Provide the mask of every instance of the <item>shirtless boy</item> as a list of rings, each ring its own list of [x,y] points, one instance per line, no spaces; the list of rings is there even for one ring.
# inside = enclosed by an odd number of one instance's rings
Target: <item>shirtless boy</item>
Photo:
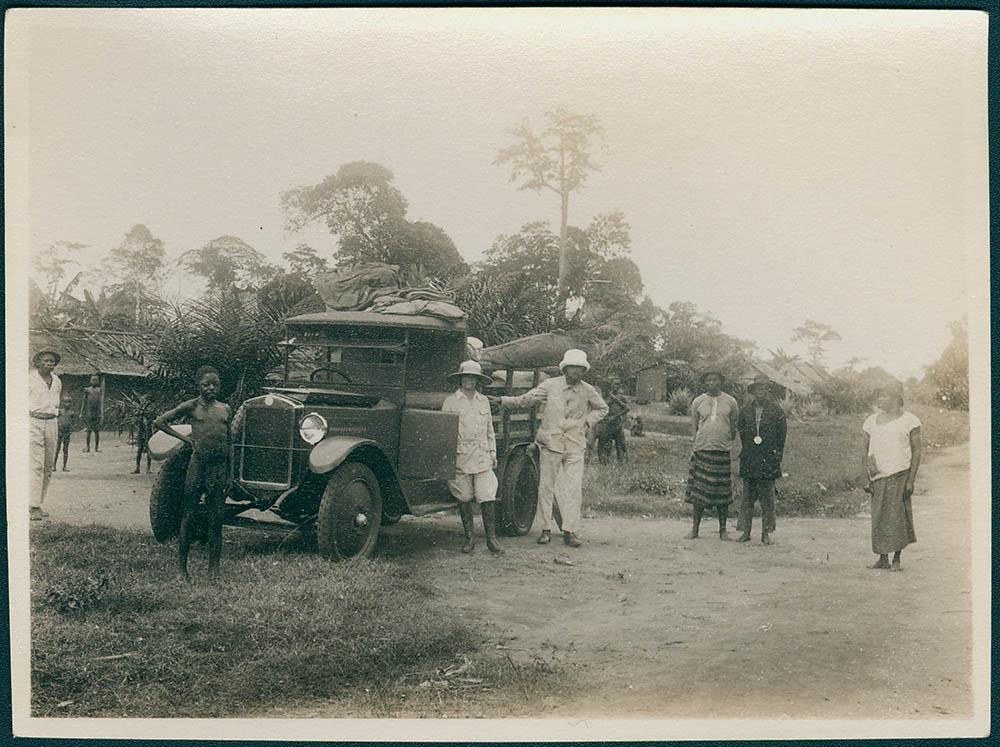
[[[153,426],[186,443],[192,450],[185,481],[179,542],[179,569],[182,576],[188,580],[187,561],[199,512],[199,499],[204,491],[208,528],[209,574],[216,577],[219,573],[222,539],[222,523],[228,476],[229,425],[231,418],[230,406],[217,401],[220,387],[218,370],[204,365],[196,374],[199,396],[164,413],[154,421]],[[174,430],[169,424],[182,418],[191,425],[191,436],[185,436]]]

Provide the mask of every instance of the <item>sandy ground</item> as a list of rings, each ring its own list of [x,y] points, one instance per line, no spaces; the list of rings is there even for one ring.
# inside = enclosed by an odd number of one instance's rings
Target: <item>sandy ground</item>
[[[508,553],[500,560],[489,555],[481,539],[473,557],[460,555],[461,528],[455,515],[405,519],[381,537],[380,555],[414,565],[420,574],[466,615],[490,621],[484,632],[487,644],[521,662],[544,660],[568,676],[554,676],[552,693],[539,702],[503,706],[470,697],[465,715],[695,717],[952,718],[971,715],[971,632],[968,449],[959,447],[934,453],[921,472],[914,504],[918,543],[903,552],[903,573],[872,570],[868,519],[781,519],[771,547],[761,546],[757,519],[752,543],[720,542],[707,521],[699,540],[685,540],[685,521],[587,518],[580,533],[587,545],[575,551],[555,541],[548,547],[535,545],[534,536],[505,540]],[[56,473],[46,506],[55,521],[148,529],[147,500],[152,476],[126,474],[133,468],[131,449],[110,436],[101,454],[80,454],[82,444],[73,443],[68,473]],[[344,715],[336,703],[268,715],[298,716]]]

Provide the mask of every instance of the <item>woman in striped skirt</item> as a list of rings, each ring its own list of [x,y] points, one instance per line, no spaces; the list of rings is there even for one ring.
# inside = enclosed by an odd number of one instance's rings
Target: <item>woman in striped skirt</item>
[[[702,381],[706,391],[694,399],[691,405],[692,426],[694,443],[685,500],[693,505],[693,527],[687,538],[694,539],[698,537],[701,520],[706,509],[714,509],[719,518],[719,536],[721,540],[729,540],[726,528],[729,506],[732,501],[732,482],[731,451],[736,435],[739,411],[736,400],[721,390],[724,383],[723,374],[716,369],[703,372]]]

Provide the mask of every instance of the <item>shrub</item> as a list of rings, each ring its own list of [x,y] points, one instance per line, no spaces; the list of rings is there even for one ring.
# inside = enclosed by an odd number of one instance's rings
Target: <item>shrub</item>
[[[633,476],[628,485],[628,492],[637,493],[642,493],[656,495],[668,495],[670,492],[670,479],[665,473],[659,472],[642,472]]]
[[[690,415],[690,407],[693,400],[693,396],[690,390],[684,387],[672,391],[668,399],[668,407],[670,414],[677,415]]]

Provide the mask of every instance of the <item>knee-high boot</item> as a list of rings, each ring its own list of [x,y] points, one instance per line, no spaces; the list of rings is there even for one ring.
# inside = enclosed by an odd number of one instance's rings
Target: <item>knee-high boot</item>
[[[474,528],[473,512],[471,503],[465,502],[459,504],[459,511],[463,526],[466,541],[462,548],[462,553],[469,553],[473,552],[474,546],[473,532]]]
[[[503,554],[503,549],[499,544],[496,537],[496,520],[495,501],[489,501],[481,504],[481,508],[487,545],[491,552],[498,555]]]

